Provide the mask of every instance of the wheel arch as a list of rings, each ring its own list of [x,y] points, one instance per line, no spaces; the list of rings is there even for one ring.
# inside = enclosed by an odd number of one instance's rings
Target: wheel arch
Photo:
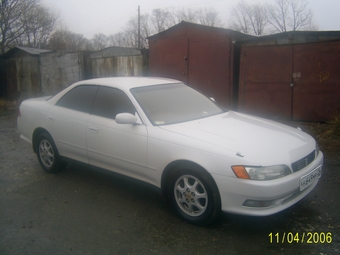
[[[45,129],[40,127],[38,128],[36,128],[33,133],[32,138],[32,144],[33,150],[36,154],[37,150],[37,140],[40,134],[45,133],[49,135],[51,137],[50,133]]]
[[[219,191],[218,187],[213,177],[212,176],[205,168],[198,164],[192,161],[188,160],[177,160],[168,164],[165,168],[162,174],[161,183],[161,193],[163,197],[167,197],[167,190],[169,186],[169,184],[171,173],[179,167],[186,167],[191,169],[194,170],[200,171],[204,173],[211,178],[211,180],[215,185],[218,191]]]

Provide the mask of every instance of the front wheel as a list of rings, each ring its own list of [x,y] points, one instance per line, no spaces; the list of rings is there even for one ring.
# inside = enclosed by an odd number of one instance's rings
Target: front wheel
[[[64,163],[60,157],[57,150],[55,145],[51,136],[46,133],[43,133],[38,136],[37,145],[37,156],[40,164],[45,171],[49,173],[56,173],[62,170],[64,166]]]
[[[200,169],[193,169],[187,167],[183,168],[178,168],[172,173],[170,181],[169,194],[175,209],[182,219],[190,223],[198,225],[206,225],[211,223],[217,219],[220,214],[221,209],[221,205],[219,193],[215,183],[210,175]]]

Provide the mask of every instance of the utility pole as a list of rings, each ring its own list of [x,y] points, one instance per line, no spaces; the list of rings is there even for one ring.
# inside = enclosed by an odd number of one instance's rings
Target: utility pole
[[[138,6],[138,46],[139,50],[141,47],[140,32],[140,6]]]

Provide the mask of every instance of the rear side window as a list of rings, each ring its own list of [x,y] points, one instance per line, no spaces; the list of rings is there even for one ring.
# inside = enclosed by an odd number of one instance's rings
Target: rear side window
[[[56,105],[74,110],[80,111],[83,112],[90,113],[94,99],[97,90],[97,86],[91,85],[83,85],[74,88],[66,94],[58,101]]]
[[[108,118],[115,119],[116,115],[120,113],[130,113],[134,115],[136,111],[132,103],[125,93],[118,89],[107,87],[99,87],[98,92],[93,105],[92,114],[95,115]]]

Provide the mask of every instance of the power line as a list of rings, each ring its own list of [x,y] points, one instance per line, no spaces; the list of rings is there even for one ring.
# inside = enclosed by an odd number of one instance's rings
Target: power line
[[[85,34],[88,34],[98,31],[111,25],[114,23],[126,18],[133,15],[136,12],[134,11],[130,13],[125,16],[124,16],[113,21],[105,25],[91,31],[90,31],[87,33]]]
[[[92,30],[86,33],[87,34],[91,34],[102,29],[107,27],[117,22],[133,15],[137,12],[134,11],[130,13],[109,23],[107,24]],[[174,7],[178,8],[183,7],[188,7],[192,6],[203,5],[210,4],[218,2],[224,2],[227,0],[216,0],[212,1],[204,2],[199,3],[191,4],[176,6],[171,6]],[[149,11],[156,9],[154,8],[150,9],[147,9],[145,10],[146,12]],[[140,14],[140,11],[139,7],[138,5],[138,10]],[[170,8],[170,6],[166,7],[163,8]]]

